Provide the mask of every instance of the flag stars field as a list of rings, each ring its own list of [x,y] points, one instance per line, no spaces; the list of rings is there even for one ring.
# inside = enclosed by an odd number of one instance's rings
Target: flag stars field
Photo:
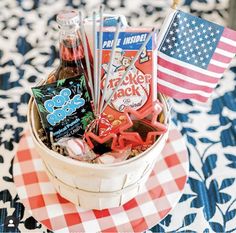
[[[236,32],[232,31],[232,30],[189,14],[174,9],[167,22],[167,26],[162,28],[159,34],[163,41],[159,41],[158,50],[158,90],[163,93],[173,98],[186,99],[192,98],[203,102],[207,100],[217,84],[224,71],[235,54],[236,50]]]

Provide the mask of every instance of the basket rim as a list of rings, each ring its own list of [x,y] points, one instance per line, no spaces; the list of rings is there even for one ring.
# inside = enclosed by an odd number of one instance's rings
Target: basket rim
[[[81,166],[85,168],[92,168],[100,170],[109,169],[117,167],[128,166],[129,164],[134,162],[142,158],[158,144],[163,139],[166,134],[168,134],[170,125],[170,113],[168,116],[168,113],[170,110],[168,103],[164,94],[159,93],[161,100],[165,107],[163,108],[163,112],[165,117],[167,116],[167,118],[165,118],[165,123],[167,124],[167,131],[158,138],[148,149],[136,156],[127,160],[122,161],[111,164],[103,164],[89,163],[77,160],[69,157],[63,156],[60,154],[54,151],[49,149],[40,139],[37,133],[33,131],[33,124],[32,120],[33,116],[33,105],[35,104],[35,100],[33,96],[31,96],[28,106],[28,115],[27,120],[30,127],[30,133],[32,137],[34,142],[38,144],[42,149],[47,150],[50,154],[52,156],[56,159],[58,159],[62,161],[63,162],[68,163],[72,165],[77,165]],[[43,80],[38,84],[41,84],[45,81]]]

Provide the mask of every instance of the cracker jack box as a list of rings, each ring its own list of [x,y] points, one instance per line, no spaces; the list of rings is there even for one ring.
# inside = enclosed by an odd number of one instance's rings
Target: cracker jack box
[[[156,35],[153,35],[132,68],[129,72],[117,91],[114,95],[110,103],[105,109],[104,114],[112,124],[114,132],[115,130],[125,123],[125,119],[124,110],[126,106],[132,107],[135,110],[139,111],[144,110],[157,99],[157,53],[155,41]],[[123,74],[130,64],[132,60],[146,39],[152,28],[135,28],[129,27],[120,32],[110,72],[105,99],[107,101],[112,92],[118,84],[121,79]],[[105,81],[110,60],[112,46],[115,32],[110,30],[112,28],[103,28],[103,43],[102,66],[102,70],[101,91],[103,96],[105,85]]]

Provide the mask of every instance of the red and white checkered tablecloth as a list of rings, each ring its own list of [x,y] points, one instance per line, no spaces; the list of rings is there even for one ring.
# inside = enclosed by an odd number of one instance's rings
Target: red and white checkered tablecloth
[[[166,145],[162,152],[162,158],[155,166],[142,192],[136,197],[121,207],[102,210],[85,210],[67,201],[58,194],[49,180],[44,170],[42,161],[36,151],[31,137],[27,131],[20,141],[18,151],[15,158],[13,170],[14,174],[14,181],[21,201],[34,217],[41,223],[51,230],[62,233],[71,232],[141,232],[150,228],[155,225],[173,208],[180,198],[186,182],[188,171],[188,157],[185,143],[181,135],[176,128],[172,128]]]

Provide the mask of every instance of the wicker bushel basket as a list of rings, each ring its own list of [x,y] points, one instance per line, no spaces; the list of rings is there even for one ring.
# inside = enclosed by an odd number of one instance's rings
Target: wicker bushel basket
[[[47,173],[52,183],[60,195],[73,203],[86,209],[102,209],[116,207],[120,206],[132,199],[137,195],[148,178],[156,162],[160,157],[160,153],[164,146],[168,136],[168,131],[159,137],[157,141],[148,149],[144,153],[125,161],[112,164],[92,164],[71,159],[71,158],[63,156],[49,149],[43,144],[38,135],[38,129],[41,127],[38,112],[33,98],[31,98],[29,103],[28,120],[33,141],[37,150],[43,161]],[[164,96],[160,95],[159,98],[164,107],[163,113],[165,119],[168,115],[168,108],[166,100]],[[168,123],[168,118],[164,121]]]

